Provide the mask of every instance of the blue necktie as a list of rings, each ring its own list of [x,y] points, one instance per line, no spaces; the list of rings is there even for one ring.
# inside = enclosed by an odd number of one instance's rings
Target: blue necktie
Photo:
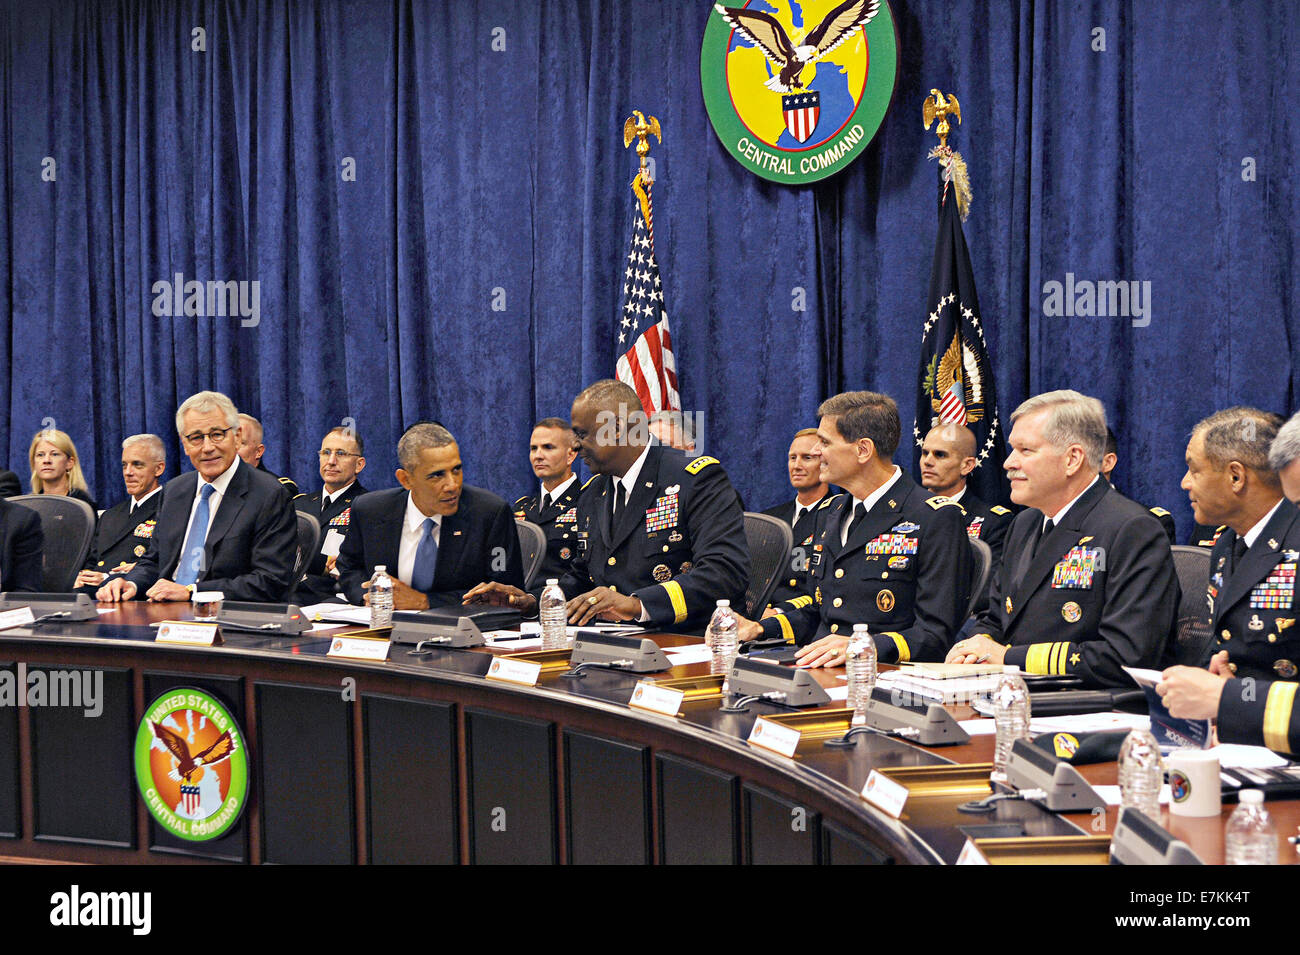
[[[179,562],[175,579],[175,583],[185,586],[197,583],[203,569],[204,546],[209,520],[209,499],[215,489],[212,484],[204,483],[200,491],[200,499]]]
[[[422,535],[418,546],[412,571],[411,587],[417,591],[426,593],[432,589],[435,572],[438,546],[433,537],[434,518],[425,518],[422,527]]]

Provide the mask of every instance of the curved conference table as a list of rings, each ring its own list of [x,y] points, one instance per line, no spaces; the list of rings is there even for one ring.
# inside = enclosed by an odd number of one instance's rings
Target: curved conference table
[[[0,707],[0,860],[44,859],[108,863],[499,863],[953,863],[975,827],[1004,824],[1045,846],[1112,832],[1116,813],[1056,815],[1029,803],[1007,802],[988,816],[961,815],[955,807],[963,798],[912,798],[898,821],[869,805],[859,795],[872,769],[890,772],[991,762],[992,736],[974,736],[969,744],[931,749],[880,736],[864,736],[848,751],[804,741],[791,759],[745,742],[756,718],[790,711],[757,702],[742,713],[721,713],[716,701],[686,702],[678,718],[664,717],[626,706],[640,676],[598,669],[575,681],[544,671],[536,688],[490,681],[484,675],[496,650],[439,650],[418,658],[397,644],[383,663],[326,657],[332,631],[288,637],[226,633],[224,646],[197,648],[154,643],[153,621],[190,618],[188,606],[132,603],[102,614],[98,621],[0,631],[0,669],[103,671],[103,712],[95,718],[74,707]],[[219,839],[195,843],[176,838],[154,823],[136,789],[131,765],[135,734],[146,705],[176,687],[197,687],[222,699],[242,725],[250,762],[249,796],[239,823]],[[1222,861],[1222,821],[1165,817],[1164,824],[1208,862]],[[1278,822],[1282,861],[1295,862],[1296,852],[1284,842],[1300,820],[1300,802],[1268,803]],[[1081,767],[1094,785],[1118,782],[1114,763]],[[644,676],[655,680],[706,674],[706,663]],[[665,648],[698,642],[695,638],[664,634],[655,637]],[[827,686],[841,680],[842,669],[817,674]]]

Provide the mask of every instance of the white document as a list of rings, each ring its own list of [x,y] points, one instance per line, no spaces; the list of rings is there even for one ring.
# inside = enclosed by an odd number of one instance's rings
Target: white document
[[[826,692],[830,700],[835,701],[846,702],[848,694],[848,685],[844,685],[826,688]]]
[[[1031,716],[1030,733],[1064,732],[1078,733],[1140,729],[1150,729],[1150,720],[1148,716],[1118,712],[1076,714],[1036,719]]]
[[[708,662],[711,658],[711,650],[705,643],[695,645],[665,649],[665,654],[674,666]]]
[[[1287,765],[1288,760],[1274,752],[1264,747],[1235,744],[1221,744],[1204,751],[1218,758],[1221,769],[1249,768],[1254,769],[1272,768]]]
[[[1123,668],[1134,680],[1139,686],[1155,685],[1161,682],[1163,671],[1152,669],[1135,668],[1125,666]]]
[[[325,602],[300,608],[309,620],[326,620],[365,625],[370,626],[370,607],[338,603]]]
[[[326,534],[320,552],[323,555],[327,557],[338,557],[344,539],[344,535],[336,529],[330,528]]]
[[[1117,806],[1121,804],[1121,791],[1119,785],[1094,785],[1093,788],[1097,793],[1108,805]],[[1159,804],[1166,805],[1170,803],[1171,797],[1169,784],[1164,784],[1161,789],[1159,796]]]
[[[970,736],[991,735],[996,734],[996,723],[995,719],[989,718],[984,719],[971,719],[959,721],[958,725],[967,732]]]

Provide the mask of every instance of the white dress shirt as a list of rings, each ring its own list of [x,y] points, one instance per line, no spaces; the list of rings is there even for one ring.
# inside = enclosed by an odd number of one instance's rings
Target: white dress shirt
[[[198,479],[185,534],[182,538],[182,552],[172,570],[172,578],[185,556],[184,552],[192,527],[196,511],[201,500],[202,490],[205,485],[211,484],[214,489],[208,499],[208,518],[202,543],[206,543],[206,538],[215,520],[220,505],[223,501],[229,485],[237,469],[241,463],[241,459],[236,455],[230,467],[210,483],[200,474]]]
[[[549,503],[553,503],[564,494],[568,487],[577,480],[577,474],[571,474],[569,478],[551,491],[547,491],[544,484],[540,484],[539,503],[539,510],[542,509],[541,503],[543,496],[549,496]]]
[[[869,514],[873,507],[901,477],[901,469],[895,465],[893,476],[864,499],[853,498],[853,502],[849,510],[851,516],[854,512],[858,504],[865,504],[865,511]],[[853,524],[853,518],[852,517],[842,526],[841,537],[841,546],[845,545]]]
[[[142,506],[151,498],[158,494],[162,489],[160,485],[139,500],[132,498],[129,510],[129,514],[133,514],[136,509]]]
[[[408,491],[407,502],[399,546],[399,554],[397,576],[406,585],[411,586],[412,573],[418,548],[423,532],[423,525],[428,515],[423,514],[416,505]],[[433,522],[432,534],[435,544],[440,544],[441,515],[431,515]]]

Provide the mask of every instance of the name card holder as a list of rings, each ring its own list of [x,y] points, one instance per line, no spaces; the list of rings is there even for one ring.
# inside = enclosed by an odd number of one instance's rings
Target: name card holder
[[[486,679],[500,682],[504,682],[531,687],[535,686],[542,669],[541,663],[500,656],[493,658],[486,675]]]
[[[216,623],[199,623],[187,621],[163,621],[159,625],[154,642],[190,646],[217,646],[223,643],[219,627]]]
[[[332,638],[327,657],[375,661],[386,661],[391,643],[389,639],[341,635]]]
[[[867,802],[896,819],[900,818],[909,794],[908,787],[873,769],[861,793]]]
[[[685,690],[659,686],[649,681],[640,681],[636,686],[629,701],[629,706],[672,717],[677,717],[685,694]]]
[[[760,717],[755,722],[747,739],[750,744],[765,748],[788,757],[793,757],[802,734],[800,730],[773,722]]]

